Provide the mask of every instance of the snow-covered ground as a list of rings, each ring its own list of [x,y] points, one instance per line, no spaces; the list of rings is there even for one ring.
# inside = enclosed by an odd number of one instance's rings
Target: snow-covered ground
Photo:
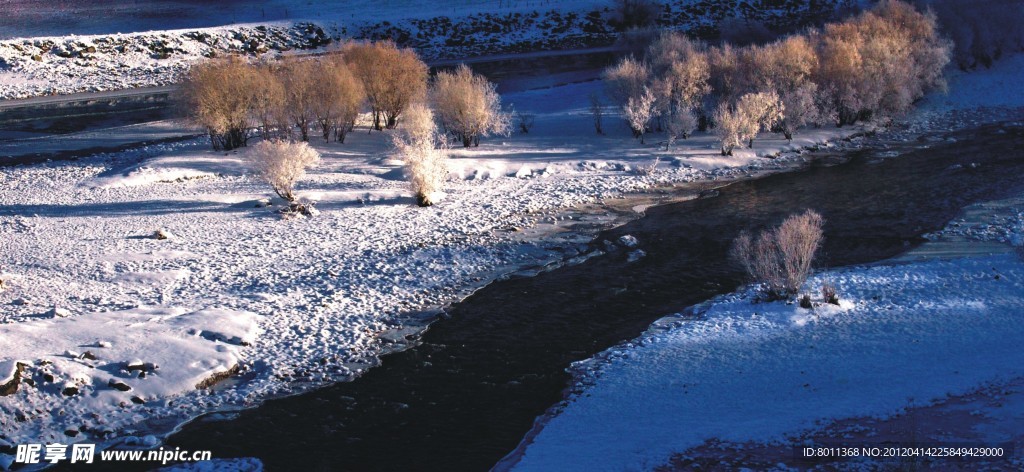
[[[6,19],[10,24],[0,23],[0,38],[125,33],[201,26],[206,27],[243,23],[260,23],[270,21],[310,21],[334,23],[379,21],[384,20],[395,22],[403,19],[442,16],[456,17],[482,13],[520,13],[543,9],[576,10],[604,6],[602,0],[485,0],[477,1],[455,0],[353,0],[342,2],[312,2],[308,0],[269,0],[247,1],[243,7],[234,2],[198,2],[183,0],[148,0],[114,3],[92,0],[56,0],[43,3],[32,0],[5,0]]]
[[[788,438],[836,418],[886,416],[951,395],[967,393],[986,383],[1008,381],[1024,375],[1024,355],[1019,348],[1024,335],[1024,263],[1015,254],[854,268],[821,273],[807,282],[807,291],[815,291],[824,281],[837,284],[842,306],[820,304],[811,311],[789,303],[755,303],[751,291],[713,299],[696,321],[664,319],[644,336],[579,365],[581,392],[573,396],[561,412],[549,419],[523,453],[515,470],[647,470],[668,462],[670,457],[713,440],[733,443],[764,442],[786,447]],[[993,445],[1011,439],[1004,436],[990,438]]]
[[[389,159],[389,135],[360,128],[344,143],[316,144],[325,159],[298,185],[299,197],[315,203],[321,214],[311,218],[281,218],[267,186],[251,175],[244,153],[212,152],[203,138],[80,159],[0,169],[0,275],[5,287],[0,293],[0,361],[20,368],[18,392],[0,398],[0,446],[35,441],[106,441],[110,444],[135,443],[133,436],[165,433],[181,421],[210,410],[251,406],[262,399],[328,381],[349,379],[376,363],[376,355],[407,343],[403,336],[419,329],[445,304],[462,297],[501,274],[577,256],[585,235],[542,239],[565,222],[560,211],[665,183],[736,177],[796,167],[804,161],[797,151],[859,130],[826,128],[801,133],[793,142],[764,135],[752,150],[738,150],[734,157],[721,157],[714,137],[699,135],[667,151],[657,144],[640,145],[616,117],[607,117],[608,136],[596,136],[587,109],[587,96],[602,85],[592,82],[506,95],[505,100],[537,116],[530,134],[484,139],[479,148],[454,150],[447,200],[429,209],[415,207],[399,162]],[[649,176],[634,170],[660,158],[658,170]],[[209,390],[205,387],[229,371],[239,374]],[[168,239],[153,238],[160,229]]]

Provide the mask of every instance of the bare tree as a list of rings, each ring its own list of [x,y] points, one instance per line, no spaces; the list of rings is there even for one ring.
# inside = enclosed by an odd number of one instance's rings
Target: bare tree
[[[397,156],[405,162],[413,191],[420,206],[431,206],[444,198],[443,186],[448,174],[447,162],[448,153],[446,140],[437,130],[432,111],[423,103],[416,103],[409,106],[402,120],[402,128],[392,137]]]
[[[603,136],[603,126],[604,104],[597,93],[593,93],[589,95],[590,105],[590,109],[596,133]]]
[[[373,43],[351,43],[344,46],[342,50],[343,56],[355,75],[363,84],[373,115],[374,128],[379,130],[385,127],[391,129],[397,126],[399,117],[407,106],[422,99],[426,95],[428,68],[412,49],[398,49],[393,42],[384,41]]]
[[[215,150],[231,150],[245,145],[255,127],[252,113],[254,96],[253,91],[258,88],[253,68],[241,58],[233,56],[225,59],[209,60],[193,65],[182,87],[183,104],[191,120],[206,129]]]
[[[785,276],[785,290],[789,293],[796,294],[811,273],[813,260],[823,240],[822,226],[824,221],[821,215],[811,210],[807,210],[803,214],[790,216],[776,229],[775,237],[782,259],[782,265]]]
[[[307,168],[314,166],[320,161],[320,154],[305,142],[291,142],[283,141],[262,141],[251,147],[247,154],[254,167],[262,178],[269,183],[277,195],[291,203],[295,203],[294,184],[304,175]]]
[[[741,265],[752,280],[764,284],[769,296],[780,298],[796,295],[810,274],[814,257],[820,247],[823,237],[822,227],[824,220],[820,215],[812,210],[808,210],[802,214],[789,216],[778,228],[762,231],[756,239],[749,233],[743,232],[734,240],[731,255]]]
[[[294,125],[298,128],[300,139],[308,142],[310,128],[316,120],[315,106],[320,98],[317,92],[317,84],[321,79],[320,71],[322,68],[318,62],[308,59],[287,59],[280,68],[281,79],[285,88],[287,113]]]
[[[510,128],[510,116],[501,110],[501,101],[495,86],[484,77],[474,73],[463,63],[452,72],[442,71],[437,74],[431,87],[431,97],[440,120],[444,128],[462,142],[464,147],[479,146],[479,137],[493,134],[500,135],[508,135]]]
[[[258,64],[253,71],[255,78],[251,87],[252,101],[250,106],[251,122],[255,124],[259,135],[264,140],[285,138],[290,134],[291,122],[287,112],[287,99],[284,85],[277,72],[270,64]]]
[[[325,141],[329,141],[332,134],[336,137],[337,141],[343,143],[348,132],[351,131],[365,99],[365,94],[362,84],[351,72],[348,67],[343,61],[327,59],[320,64],[321,71],[313,87],[314,96],[312,110]]]
[[[630,97],[623,109],[623,111],[632,130],[635,138],[639,138],[642,144],[644,144],[644,137],[651,119],[654,115],[655,111],[655,95],[645,86],[642,92],[638,97]]]
[[[528,134],[534,125],[535,121],[535,115],[532,113],[525,113],[521,111],[517,110],[513,113],[515,118],[516,126],[522,134]]]

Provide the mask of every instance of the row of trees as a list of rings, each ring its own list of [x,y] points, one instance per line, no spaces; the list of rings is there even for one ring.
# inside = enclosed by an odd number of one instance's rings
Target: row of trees
[[[950,58],[950,44],[939,35],[935,17],[896,0],[885,0],[871,10],[840,23],[834,23],[802,35],[793,35],[768,44],[737,48],[727,44],[712,47],[678,33],[666,32],[651,43],[641,60],[629,56],[603,73],[609,96],[621,107],[635,136],[641,139],[650,128],[667,131],[669,144],[679,137],[686,139],[692,131],[715,126],[722,143],[722,153],[729,155],[736,146],[752,144],[757,132],[769,130],[783,133],[788,140],[801,127],[832,122],[840,126],[872,118],[890,118],[904,112],[929,89],[943,87],[942,70]]]
[[[510,114],[502,111],[500,98],[493,84],[463,65],[451,71],[440,71],[428,87],[428,68],[411,49],[399,49],[390,41],[372,43],[350,43],[331,54],[315,58],[288,58],[277,61],[250,62],[238,57],[207,61],[193,66],[183,88],[186,111],[193,120],[207,130],[214,149],[229,150],[243,146],[253,138],[307,141],[314,130],[328,141],[333,137],[341,143],[352,130],[360,113],[367,108],[372,115],[372,128],[379,130],[396,128],[404,111],[414,104],[430,102],[443,129],[466,146],[479,145],[480,137],[495,134],[507,134],[510,129]]]
[[[183,96],[187,114],[208,131],[214,149],[229,150],[244,146],[254,137],[266,139],[297,139],[308,141],[311,131],[315,129],[328,141],[333,137],[341,143],[352,129],[359,115],[367,105],[373,116],[373,125],[377,130],[396,127],[401,113],[410,104],[424,99],[427,83],[427,67],[412,50],[398,48],[391,42],[346,44],[339,53],[314,58],[287,58],[276,61],[250,62],[238,57],[210,60],[194,65],[183,85]]]

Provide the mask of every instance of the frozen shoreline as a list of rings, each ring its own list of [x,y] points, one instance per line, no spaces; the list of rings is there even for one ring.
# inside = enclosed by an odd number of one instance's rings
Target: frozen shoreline
[[[1002,444],[1009,439],[1019,445],[1023,437],[1006,435],[1021,421],[1019,387],[1024,360],[1015,348],[1024,333],[1023,262],[1020,257],[1024,211],[1020,198],[971,206],[966,212],[968,225],[960,217],[927,244],[893,260],[818,273],[805,286],[810,294],[825,280],[838,285],[842,306],[831,306],[818,300],[815,310],[804,310],[791,303],[758,303],[751,289],[715,298],[688,311],[657,320],[645,334],[573,366],[575,393],[540,419],[521,445],[500,464],[497,470],[644,470],[671,463],[684,467],[695,464],[727,464],[731,467],[810,466],[794,462],[789,446],[809,441],[880,441],[882,429],[902,415],[914,415],[916,421],[931,423],[961,409],[946,405],[971,404],[971,417],[944,425],[945,436],[925,435],[918,440]],[[989,255],[981,255],[975,246],[995,240],[1006,246]],[[974,208],[985,209],[985,222],[970,219],[979,213]],[[988,464],[1014,467],[1015,459]],[[979,392],[991,401],[969,400]]]

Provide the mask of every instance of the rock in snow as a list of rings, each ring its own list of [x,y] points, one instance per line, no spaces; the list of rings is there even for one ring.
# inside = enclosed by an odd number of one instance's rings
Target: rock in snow
[[[634,236],[630,235],[624,235],[618,238],[618,243],[622,246],[628,248],[635,248],[639,245],[639,241]]]

